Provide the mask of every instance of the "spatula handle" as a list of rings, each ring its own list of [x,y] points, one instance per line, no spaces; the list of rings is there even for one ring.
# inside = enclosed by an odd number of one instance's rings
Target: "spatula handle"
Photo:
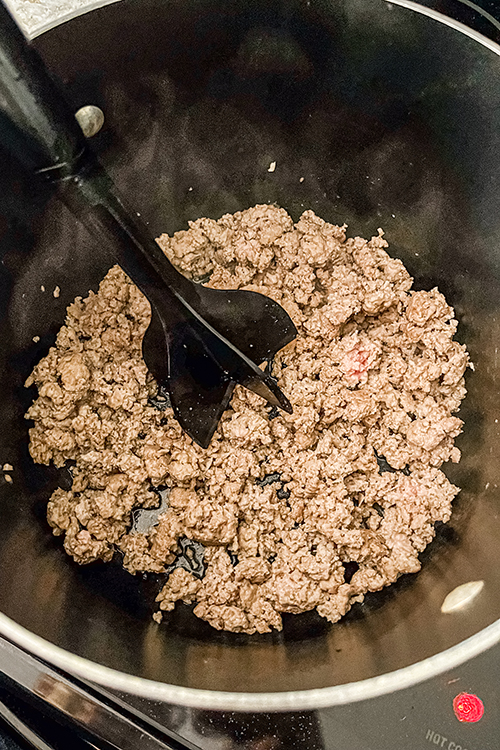
[[[10,145],[16,147],[17,156],[36,171],[46,171],[56,179],[70,177],[78,170],[78,164],[86,148],[85,138],[74,116],[58,86],[48,73],[42,60],[34,48],[27,41],[3,2],[0,1],[0,128],[4,142],[10,141]]]
[[[112,181],[89,148],[63,92],[49,74],[41,57],[27,41],[3,2],[0,0],[0,140],[30,169],[59,183],[62,197],[88,228],[100,235],[102,251],[112,256],[130,276],[152,302],[155,288],[164,296],[190,298],[195,293],[193,285],[173,267],[140,221],[124,205]]]

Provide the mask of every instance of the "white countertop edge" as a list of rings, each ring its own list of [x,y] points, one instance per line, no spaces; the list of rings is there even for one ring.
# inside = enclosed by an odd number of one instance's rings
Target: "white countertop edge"
[[[86,0],[4,0],[28,38],[32,39],[53,27],[70,20],[82,14],[119,1],[120,0],[94,0],[90,2]]]

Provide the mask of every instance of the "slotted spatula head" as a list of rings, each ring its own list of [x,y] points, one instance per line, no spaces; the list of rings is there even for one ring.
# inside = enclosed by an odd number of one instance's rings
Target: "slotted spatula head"
[[[171,404],[176,417],[185,431],[202,447],[208,446],[223,413],[228,406],[236,382],[240,383],[264,398],[273,405],[291,413],[292,407],[271,376],[256,365],[269,360],[296,336],[296,330],[288,315],[276,302],[255,292],[215,290],[200,286],[196,291],[202,300],[202,304],[211,307],[210,323],[189,315],[182,309],[177,317],[170,304],[166,310],[161,303],[152,305],[152,318],[143,340],[143,356],[148,368],[163,387],[169,392]],[[262,330],[272,330],[271,336],[263,336]],[[231,341],[242,341],[237,348]]]

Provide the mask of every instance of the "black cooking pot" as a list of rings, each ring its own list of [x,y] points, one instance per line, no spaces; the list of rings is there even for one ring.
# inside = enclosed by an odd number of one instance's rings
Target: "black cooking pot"
[[[364,698],[404,687],[466,660],[500,640],[500,413],[497,383],[500,367],[500,47],[424,7],[405,0],[172,0],[123,0],[56,27],[35,41],[52,71],[64,81],[75,108],[91,103],[103,108],[107,124],[93,142],[119,187],[147,221],[153,236],[186,228],[188,220],[236,211],[261,202],[278,202],[296,219],[308,207],[330,222],[349,224],[349,233],[369,236],[383,226],[393,255],[403,259],[419,290],[439,286],[458,313],[460,341],[466,342],[476,369],[467,376],[468,396],[460,413],[466,425],[458,444],[464,454],[460,464],[446,468],[449,478],[461,488],[450,524],[436,526],[436,539],[422,556],[423,570],[368,598],[334,626],[312,613],[284,618],[284,632],[252,637],[216,632],[181,604],[160,628],[151,618],[158,581],[129,576],[117,562],[80,567],[69,559],[45,522],[45,508],[52,489],[70,480],[65,473],[34,465],[28,455],[25,412],[34,395],[22,383],[53,342],[70,300],[95,288],[107,269],[98,247],[45,186],[44,194],[7,154],[0,153],[0,233],[1,399],[0,463],[13,464],[12,485],[0,478],[0,632],[60,667],[101,683],[166,701],[216,708],[265,709],[317,707]],[[484,580],[484,587],[469,607],[445,614],[440,609],[446,595],[461,583]]]

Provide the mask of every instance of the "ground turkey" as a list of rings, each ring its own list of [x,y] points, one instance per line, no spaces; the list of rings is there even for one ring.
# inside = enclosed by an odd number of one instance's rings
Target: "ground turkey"
[[[284,209],[261,204],[218,220],[200,219],[172,237],[162,235],[157,242],[179,270],[196,279],[209,277],[212,288],[252,289],[274,298],[288,311],[298,329],[298,337],[274,358],[273,374],[293,406],[293,415],[278,412],[257,396],[238,386],[208,450],[200,448],[182,432],[141,359],[141,341],[151,315],[147,301],[118,266],[111,269],[95,293],[71,303],[55,345],[35,368],[26,385],[36,384],[39,394],[29,410],[31,454],[35,462],[61,466],[70,460],[73,483],[71,490],[56,489],[48,503],[47,519],[69,555],[82,564],[120,554],[127,571],[163,573],[166,581],[158,596],[157,621],[180,600],[194,605],[194,613],[219,629],[252,633],[282,628],[281,612],[298,613],[314,609],[333,623],[367,592],[377,590],[420,568],[419,555],[434,536],[434,523],[449,520],[452,500],[458,491],[439,469],[443,462],[461,457],[453,442],[463,426],[456,413],[465,394],[464,373],[469,361],[465,347],[453,340],[457,326],[452,309],[438,290],[414,292],[404,264],[388,255],[381,230],[372,240],[346,239],[346,228],[328,224],[307,210],[295,225]],[[203,575],[175,565],[181,542],[203,549]],[[159,505],[159,486],[167,500],[151,528],[142,534],[132,526],[136,514]]]

